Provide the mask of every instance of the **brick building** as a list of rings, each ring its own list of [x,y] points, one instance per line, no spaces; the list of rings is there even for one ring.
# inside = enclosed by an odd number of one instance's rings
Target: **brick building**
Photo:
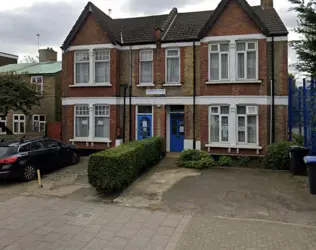
[[[186,13],[179,13],[174,7],[169,14],[121,19],[113,19],[89,2],[70,32],[63,44],[63,73],[62,94],[63,116],[63,140],[72,142],[85,149],[102,149],[114,146],[120,143],[123,136],[125,141],[160,135],[164,137],[167,151],[179,151],[194,147],[208,150],[215,154],[262,154],[271,142],[286,139],[287,127],[287,110],[288,32],[273,6],[273,0],[262,0],[260,6],[251,6],[244,0],[222,0],[215,10]]]
[[[5,124],[13,133],[13,135],[7,135],[4,129],[0,128],[0,139],[19,138],[24,135],[31,137],[43,136],[45,133],[46,125],[51,122],[61,121],[61,79],[62,63],[57,61],[57,52],[50,48],[39,50],[39,62],[29,63],[10,64],[5,66],[0,67],[0,74],[14,71],[18,74],[25,74],[28,81],[36,87],[36,90],[42,93],[43,97],[40,101],[40,106],[34,106],[28,115],[23,114],[21,111],[16,110],[12,110],[5,116],[0,114],[0,122]]]
[[[18,60],[18,56],[16,55],[14,55],[6,53],[0,52],[0,66],[2,66],[10,64],[16,64]]]

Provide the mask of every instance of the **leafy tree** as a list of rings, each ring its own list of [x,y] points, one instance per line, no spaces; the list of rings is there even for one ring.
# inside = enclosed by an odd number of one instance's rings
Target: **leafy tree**
[[[20,111],[27,115],[29,114],[33,106],[37,106],[40,105],[40,100],[42,97],[41,93],[37,92],[35,86],[28,81],[29,77],[25,74],[17,74],[14,72],[7,72],[9,73],[0,74],[0,114],[6,116],[10,109],[11,110]],[[13,134],[7,127],[0,123],[0,128],[2,128],[9,134]]]
[[[298,27],[293,30],[300,35],[300,40],[292,41],[290,44],[295,50],[298,56],[298,63],[296,64],[296,68],[301,71],[305,72],[312,76],[316,76],[316,11],[316,0],[308,0],[310,1],[302,0],[290,0],[288,1],[294,5],[290,10],[294,10],[297,14],[298,20]]]

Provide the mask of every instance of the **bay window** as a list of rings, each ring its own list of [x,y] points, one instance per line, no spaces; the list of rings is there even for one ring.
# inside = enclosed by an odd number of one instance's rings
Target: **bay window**
[[[210,123],[209,140],[211,143],[218,142],[228,143],[229,141],[229,106],[211,106],[210,109]]]
[[[93,135],[97,138],[109,138],[110,124],[110,109],[108,105],[97,105],[95,106],[94,107],[94,111],[95,131],[95,135]]]
[[[148,84],[153,83],[153,51],[151,50],[141,50],[140,53],[140,84]]]
[[[258,78],[257,77],[257,46],[256,42],[238,42],[237,45],[237,79],[245,79],[249,80]]]
[[[79,84],[87,84],[89,83],[90,75],[89,64],[90,66],[89,59],[89,52],[88,50],[86,51],[79,51],[75,52],[75,75],[76,83]]]
[[[166,52],[166,83],[169,84],[176,83],[180,83],[180,50],[178,49],[167,49]]]
[[[94,51],[95,57],[95,83],[110,83],[110,51],[108,50],[96,50]]]
[[[210,45],[209,66],[209,78],[211,81],[228,80],[229,78],[229,46],[228,42],[223,44],[212,44]]]
[[[89,130],[90,126],[89,121],[89,106],[87,105],[78,105],[76,106],[75,107],[75,137],[81,138],[85,138],[89,137]]]
[[[257,136],[258,130],[257,126],[258,126],[257,118],[258,114],[256,106],[238,106],[237,109],[237,142],[240,144],[257,144]]]

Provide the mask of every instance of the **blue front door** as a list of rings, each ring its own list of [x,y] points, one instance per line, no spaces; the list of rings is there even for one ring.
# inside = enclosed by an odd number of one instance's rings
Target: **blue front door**
[[[144,139],[150,137],[152,137],[152,115],[138,115],[138,130],[137,139],[139,140]]]
[[[173,152],[182,152],[184,148],[184,114],[170,114],[170,134],[170,151]]]

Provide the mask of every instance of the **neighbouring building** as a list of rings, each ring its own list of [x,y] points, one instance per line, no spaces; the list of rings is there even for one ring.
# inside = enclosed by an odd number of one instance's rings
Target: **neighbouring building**
[[[176,152],[195,147],[216,154],[247,155],[262,155],[271,142],[287,139],[287,98],[288,52],[288,32],[273,6],[273,0],[262,0],[260,6],[251,6],[244,0],[222,0],[215,10],[180,13],[174,7],[169,14],[133,18],[113,19],[89,2],[86,6],[62,45],[63,55],[62,113],[63,141],[74,143],[84,149],[104,149],[121,143],[121,137],[125,142],[153,136],[162,136],[165,141],[166,150]]]
[[[18,61],[18,56],[16,55],[0,52],[0,66],[2,66],[10,64],[16,64]]]
[[[61,79],[62,63],[57,61],[57,52],[50,48],[39,50],[39,62],[29,63],[10,64],[5,66],[0,67],[0,74],[13,71],[19,74],[26,74],[27,80],[36,86],[36,90],[43,94],[43,99],[40,100],[40,106],[34,106],[29,115],[26,115],[19,111],[13,110],[9,112],[6,116],[0,116],[0,122],[4,123],[13,133],[13,135],[7,135],[0,127],[0,138],[19,138],[24,135],[30,137],[43,136],[48,123],[52,122],[61,121]]]

